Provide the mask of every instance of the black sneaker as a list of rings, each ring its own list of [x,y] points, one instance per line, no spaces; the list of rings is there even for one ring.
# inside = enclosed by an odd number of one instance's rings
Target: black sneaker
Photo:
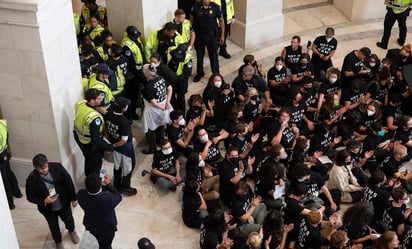
[[[225,58],[226,59],[230,59],[231,57],[231,55],[226,52],[228,51],[221,51],[220,50],[219,55]]]
[[[379,47],[383,49],[387,49],[387,44],[386,46],[381,43],[382,42],[378,42],[377,41],[376,46]]]
[[[402,40],[399,38],[398,37],[397,42],[399,46],[403,46],[404,44],[405,43],[400,41]]]
[[[200,80],[204,75],[204,73],[200,73],[202,74],[198,74],[194,77],[193,82],[199,82]]]
[[[135,188],[128,187],[124,188],[120,188],[122,189],[119,191],[122,195],[129,196],[136,195],[137,193],[137,189]]]

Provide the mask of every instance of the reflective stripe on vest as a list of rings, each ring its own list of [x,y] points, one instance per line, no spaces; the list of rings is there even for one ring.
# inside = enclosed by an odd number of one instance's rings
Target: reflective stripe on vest
[[[396,14],[402,13],[403,12],[407,10],[410,6],[411,5],[410,0],[393,0],[389,3],[385,2],[385,5],[390,8],[392,8],[393,12]]]
[[[129,38],[126,33],[125,33],[123,38],[121,42],[121,46],[123,47],[126,46],[130,49],[133,54],[133,59],[134,57],[136,69],[138,70],[142,69],[143,65],[143,59],[142,52],[144,51],[140,51],[139,47],[136,44],[136,43]],[[137,41],[141,43],[140,39]]]
[[[90,124],[97,118],[100,118],[101,122],[102,122],[99,127],[100,134],[103,130],[104,125],[104,121],[102,115],[94,109],[88,106],[87,105],[87,101],[85,100],[81,100],[75,103],[75,111],[74,130],[78,136],[79,140],[82,144],[87,144],[91,142],[90,128]]]
[[[187,53],[186,52],[186,56],[184,61],[179,63],[176,73],[177,76],[179,76],[183,74],[183,67],[190,62],[191,62],[192,57],[191,54]]]
[[[190,41],[191,31],[191,25],[189,20],[185,19],[181,25],[182,25],[182,32],[181,34],[176,30],[177,33],[179,33],[182,39],[183,43],[188,43]],[[175,23],[174,20],[173,23]]]
[[[117,80],[117,90],[111,92],[115,96],[123,92],[125,83],[126,81],[123,70],[122,70],[120,66],[118,66],[120,65],[116,66],[115,72]]]
[[[77,13],[73,13],[74,23],[75,25],[75,29],[76,35],[79,35],[80,31],[80,17]]]
[[[4,119],[0,119],[0,153],[2,153],[6,148],[7,150],[7,121]]]
[[[90,35],[89,33],[91,39],[94,40],[103,30],[104,32],[104,27],[102,25],[98,24],[92,31],[91,33],[90,31]],[[87,25],[84,28],[84,32],[86,32],[90,27],[91,26]]]
[[[234,9],[233,0],[224,0],[222,1],[226,1],[226,8],[227,20],[226,20],[229,25],[233,20],[234,16]],[[221,6],[221,1],[223,0],[212,0],[210,1],[216,3],[220,8]]]
[[[101,58],[105,61],[107,61],[109,58],[109,54],[106,54],[104,50],[103,46],[98,46],[96,50]]]
[[[103,101],[102,106],[106,108],[110,107],[111,101],[113,99],[113,95],[109,87],[103,82],[99,81],[96,77],[97,77],[95,73],[94,73],[90,75],[90,77],[89,82],[86,91],[89,89],[96,89],[104,93],[104,97]]]

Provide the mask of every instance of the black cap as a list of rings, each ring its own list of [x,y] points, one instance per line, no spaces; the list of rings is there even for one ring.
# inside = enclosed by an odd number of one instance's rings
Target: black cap
[[[104,63],[101,63],[99,64],[98,65],[96,73],[99,74],[104,74],[109,75],[109,74],[112,70],[111,71],[108,65]]]
[[[129,26],[126,28],[126,32],[130,38],[135,39],[139,38],[141,35],[141,34],[135,26]]]
[[[371,55],[371,50],[367,47],[362,47],[360,50],[364,56],[368,59]]]
[[[183,43],[179,45],[178,45],[176,49],[175,49],[170,52],[171,56],[179,60],[183,61],[186,55],[186,51],[188,50],[189,44],[187,43]]]
[[[116,98],[115,99],[114,106],[119,107],[119,110],[121,110],[127,106],[130,105],[131,101],[128,99],[124,97],[118,97]]]
[[[95,0],[81,0],[81,2],[86,3],[94,3],[97,1]]]
[[[138,248],[141,249],[155,249],[155,246],[153,244],[148,238],[144,237],[140,239],[139,238],[138,244]]]

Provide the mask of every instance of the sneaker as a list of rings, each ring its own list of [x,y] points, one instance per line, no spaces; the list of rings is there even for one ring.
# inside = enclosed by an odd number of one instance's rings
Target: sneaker
[[[121,188],[119,192],[123,195],[128,196],[132,196],[137,194],[137,189],[135,188],[127,187],[125,188]]]
[[[398,37],[397,42],[399,46],[403,46],[404,44],[405,43],[400,41],[402,40],[399,38]]]
[[[65,249],[61,241],[60,243],[56,243],[56,249]]]
[[[16,206],[14,204],[10,204],[9,207],[10,210],[14,210]]]
[[[220,50],[219,55],[226,59],[230,59],[231,57],[231,55],[226,52],[228,51],[221,51]]]
[[[22,198],[23,196],[24,195],[20,192],[12,195],[17,198]]]
[[[79,242],[79,238],[76,232],[75,231],[71,232],[69,230],[69,235],[71,240],[74,244],[78,244]]]
[[[381,42],[377,42],[376,45],[378,47],[382,48],[383,49],[387,49],[387,45],[383,45]]]
[[[204,73],[199,73],[201,74],[198,74],[194,77],[193,82],[199,82],[202,77],[204,76]]]

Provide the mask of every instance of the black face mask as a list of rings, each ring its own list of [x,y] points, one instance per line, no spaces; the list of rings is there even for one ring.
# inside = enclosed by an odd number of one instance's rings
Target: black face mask
[[[235,158],[231,158],[229,159],[231,163],[237,166],[239,161],[239,157],[233,157]]]
[[[198,112],[201,111],[201,107],[199,106],[192,106],[191,108],[194,112]]]
[[[258,98],[258,96],[256,95],[254,95],[250,97],[250,99],[256,101]]]

